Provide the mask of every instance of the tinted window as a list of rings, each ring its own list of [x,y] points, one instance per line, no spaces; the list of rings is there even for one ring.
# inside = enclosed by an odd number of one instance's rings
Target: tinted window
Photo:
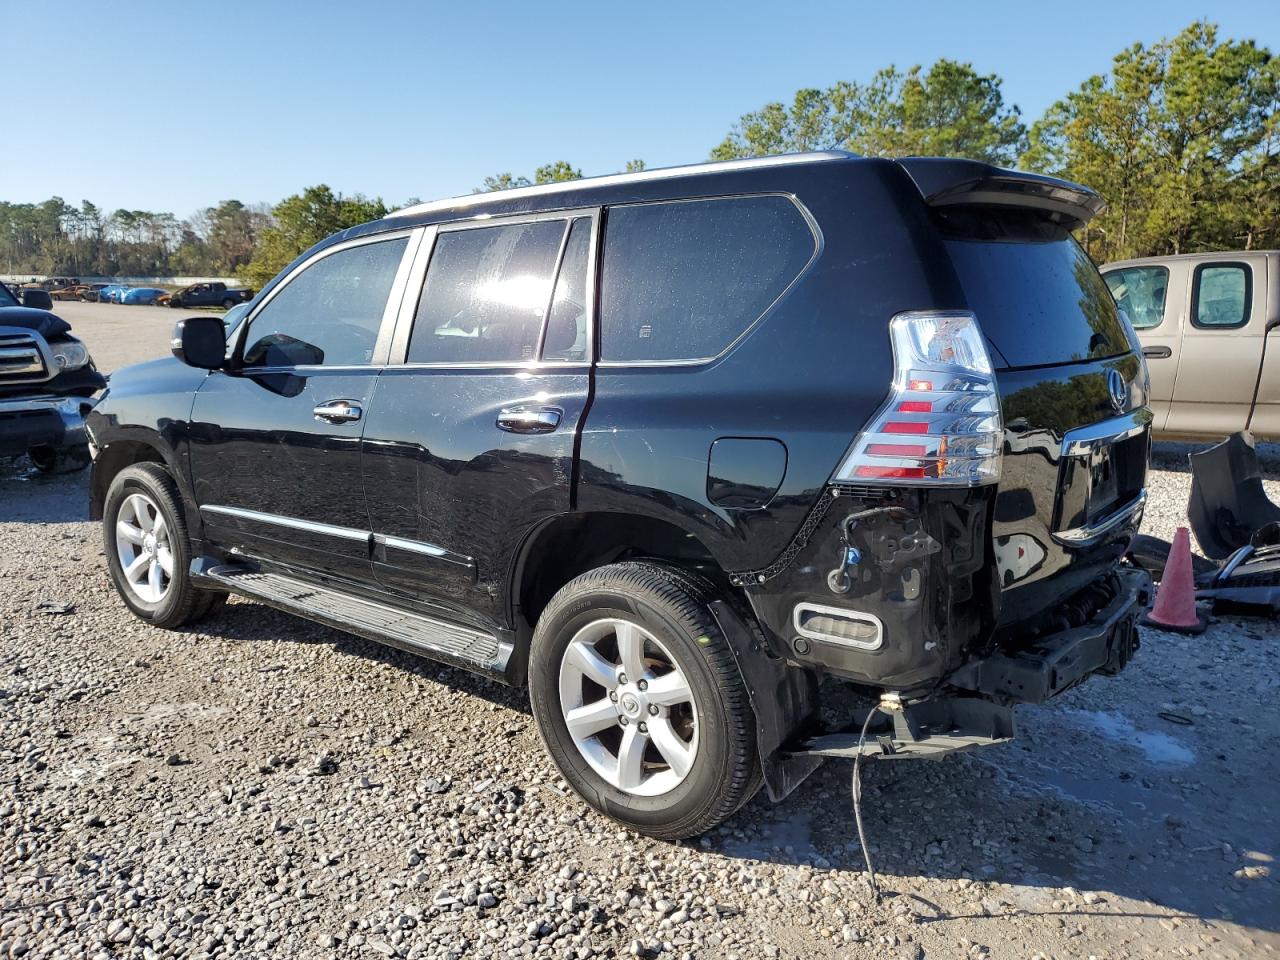
[[[338,251],[313,263],[284,286],[253,319],[247,334],[244,364],[251,367],[311,365],[360,365],[370,363],[387,299],[408,240],[403,238],[357,246]]]
[[[1149,329],[1158,326],[1163,319],[1168,280],[1168,269],[1159,266],[1123,268],[1107,272],[1104,278],[1119,308],[1123,311],[1136,329]]]
[[[1250,275],[1247,267],[1240,264],[1204,265],[1197,267],[1195,281],[1195,303],[1193,312],[1194,324],[1199,327],[1226,328],[1242,326],[1247,322],[1250,309]]]
[[[533,222],[442,232],[436,240],[416,316],[408,353],[408,362],[451,363],[528,361],[535,358],[542,322],[551,299],[554,270],[567,224],[561,220]]]
[[[751,197],[620,206],[609,209],[606,225],[601,299],[602,359],[617,361],[653,361],[709,358],[718,355],[746,331],[786,289],[815,253],[815,237],[795,204],[782,197]]]
[[[573,222],[559,272],[548,320],[542,358],[579,361],[587,359],[588,337],[587,283],[591,221],[580,217]]]
[[[1051,224],[1027,222],[1017,224],[974,218],[966,220],[965,230],[980,230],[979,236],[995,233],[1000,239],[948,239],[946,245],[970,306],[986,336],[1013,367],[1055,364],[1120,355],[1130,351],[1129,339],[1112,295],[1091,260],[1065,230]],[[957,217],[952,228],[963,222]]]

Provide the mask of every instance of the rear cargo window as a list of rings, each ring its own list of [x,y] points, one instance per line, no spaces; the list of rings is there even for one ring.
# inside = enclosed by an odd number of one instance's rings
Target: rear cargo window
[[[606,224],[601,304],[602,356],[603,361],[646,362],[707,359],[719,355],[752,326],[798,276],[816,252],[815,235],[795,204],[781,196],[763,196],[610,207]]]
[[[1049,365],[1120,355],[1130,351],[1128,336],[1111,293],[1090,259],[1065,229],[1041,222],[1011,230],[987,221],[977,225],[976,221],[966,224],[963,238],[952,231],[945,242],[969,305],[984,332],[1010,367]]]
[[[1143,330],[1157,327],[1163,321],[1169,271],[1163,266],[1118,268],[1104,274],[1104,278],[1118,306],[1125,314],[1135,329]]]

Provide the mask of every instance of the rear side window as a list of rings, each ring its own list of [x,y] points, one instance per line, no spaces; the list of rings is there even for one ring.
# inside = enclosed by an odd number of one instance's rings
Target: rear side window
[[[706,359],[717,356],[744,334],[786,290],[815,255],[816,236],[794,203],[784,197],[766,196],[617,206],[608,209],[601,283],[601,360],[619,362],[651,362]]]
[[[416,315],[407,358],[409,363],[482,363],[531,361],[536,357],[543,319],[551,301],[554,273],[566,227],[565,220],[546,220],[442,232],[436,239]]]
[[[1104,278],[1119,308],[1124,312],[1135,329],[1142,330],[1159,326],[1163,319],[1168,282],[1168,270],[1161,266],[1123,268],[1107,272]]]
[[[1198,327],[1219,329],[1240,327],[1247,323],[1251,307],[1251,277],[1249,268],[1244,264],[1206,264],[1198,267],[1195,274],[1194,289],[1193,324]]]

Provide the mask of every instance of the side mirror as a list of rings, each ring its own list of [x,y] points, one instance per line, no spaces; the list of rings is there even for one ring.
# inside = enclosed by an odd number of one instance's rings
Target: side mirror
[[[49,311],[53,310],[53,300],[48,291],[36,289],[22,289],[20,296],[20,302],[27,307]]]
[[[189,317],[176,323],[171,339],[171,349],[174,356],[181,361],[194,367],[209,370],[222,369],[226,364],[226,351],[225,330],[220,317]]]

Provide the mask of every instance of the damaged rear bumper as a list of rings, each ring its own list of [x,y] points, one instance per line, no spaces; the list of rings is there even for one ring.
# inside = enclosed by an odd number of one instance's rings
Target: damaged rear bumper
[[[805,736],[787,746],[787,755],[854,758],[857,754],[884,759],[937,758],[956,751],[1005,742],[1015,736],[1014,707],[1019,703],[1042,703],[1098,673],[1114,676],[1128,664],[1139,644],[1137,622],[1148,606],[1152,585],[1145,571],[1125,567],[1116,572],[1113,595],[1086,624],[1054,634],[1036,638],[1017,651],[1003,651],[970,661],[949,676],[943,693],[914,699],[909,694],[886,696],[873,710],[881,715],[872,718],[865,739],[860,735],[868,710],[857,712],[855,724],[848,729]]]
[[[1030,641],[1022,649],[1000,652],[968,662],[947,678],[951,686],[992,697],[1019,702],[1042,703],[1081,682],[1093,673],[1116,674],[1128,663],[1140,643],[1136,622],[1145,611],[1151,594],[1151,581],[1146,572],[1135,568],[1122,568],[1114,574],[1117,588],[1111,600],[1084,625]]]

